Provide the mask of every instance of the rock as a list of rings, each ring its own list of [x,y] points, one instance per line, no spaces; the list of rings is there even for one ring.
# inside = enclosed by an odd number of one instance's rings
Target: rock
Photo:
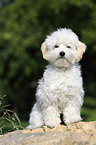
[[[39,128],[31,130],[26,130],[28,129],[22,130],[20,130],[8,133],[4,135],[0,135],[0,145],[96,145],[96,121],[92,122],[80,122],[68,125],[69,126],[60,125],[52,129],[49,128],[45,126],[43,128]]]

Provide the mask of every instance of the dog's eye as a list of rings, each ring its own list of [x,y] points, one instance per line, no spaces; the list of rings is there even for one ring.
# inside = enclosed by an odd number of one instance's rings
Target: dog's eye
[[[60,46],[56,45],[53,47],[57,48]]]
[[[71,48],[71,46],[67,46],[67,48]]]

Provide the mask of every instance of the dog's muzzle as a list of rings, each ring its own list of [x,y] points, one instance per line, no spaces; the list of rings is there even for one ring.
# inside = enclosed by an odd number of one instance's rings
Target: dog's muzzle
[[[63,51],[62,51],[59,53],[60,57],[64,57],[65,56],[65,52]]]

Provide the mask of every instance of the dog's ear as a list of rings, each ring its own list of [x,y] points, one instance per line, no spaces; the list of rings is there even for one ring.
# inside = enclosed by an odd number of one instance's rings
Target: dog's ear
[[[84,53],[86,49],[86,45],[83,43],[79,41],[78,42],[78,46],[76,56],[76,62],[78,62],[82,59],[83,53]]]
[[[43,42],[41,46],[41,50],[43,55],[43,58],[47,60],[48,62],[49,60],[49,56],[48,51],[46,46],[46,42]]]

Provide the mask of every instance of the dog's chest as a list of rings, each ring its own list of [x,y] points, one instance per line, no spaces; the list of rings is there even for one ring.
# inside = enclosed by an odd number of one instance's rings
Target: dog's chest
[[[72,85],[71,82],[72,82],[72,78],[71,77],[59,72],[60,73],[56,72],[55,73],[51,73],[48,77],[46,81],[47,81],[46,84],[50,89],[52,91],[58,92],[58,90],[60,94],[60,90],[62,92],[65,88],[66,90],[66,87],[70,86],[68,85]]]
[[[73,72],[64,71],[66,72],[58,71],[54,71],[52,72],[51,72],[47,74],[46,73],[45,81],[46,85],[51,89],[49,90],[57,91],[61,91],[61,93],[64,89],[65,91],[67,87],[71,87],[74,86],[75,81],[77,78]]]
[[[80,74],[80,70],[78,68],[74,68],[74,67],[68,70],[60,70],[62,71],[55,69],[55,70],[51,68],[52,69],[47,69],[49,70],[45,71],[44,76],[44,86],[46,86],[46,90],[50,93],[48,94],[53,94],[51,95],[57,98],[62,98],[62,95],[64,98],[64,95],[68,97],[69,96],[74,95],[75,91],[76,93],[76,88],[78,89],[81,85],[82,82]]]
[[[51,103],[58,104],[59,107],[62,106],[66,105],[66,103],[73,100],[75,96],[77,96],[78,93],[82,93],[82,79],[79,67],[74,67],[68,70],[62,71],[60,71],[56,69],[55,70],[52,68],[47,68],[44,73],[43,76],[43,78],[39,81],[39,85],[37,89],[37,100],[39,97],[39,102],[40,100],[42,104],[42,99],[45,102],[50,104]]]

